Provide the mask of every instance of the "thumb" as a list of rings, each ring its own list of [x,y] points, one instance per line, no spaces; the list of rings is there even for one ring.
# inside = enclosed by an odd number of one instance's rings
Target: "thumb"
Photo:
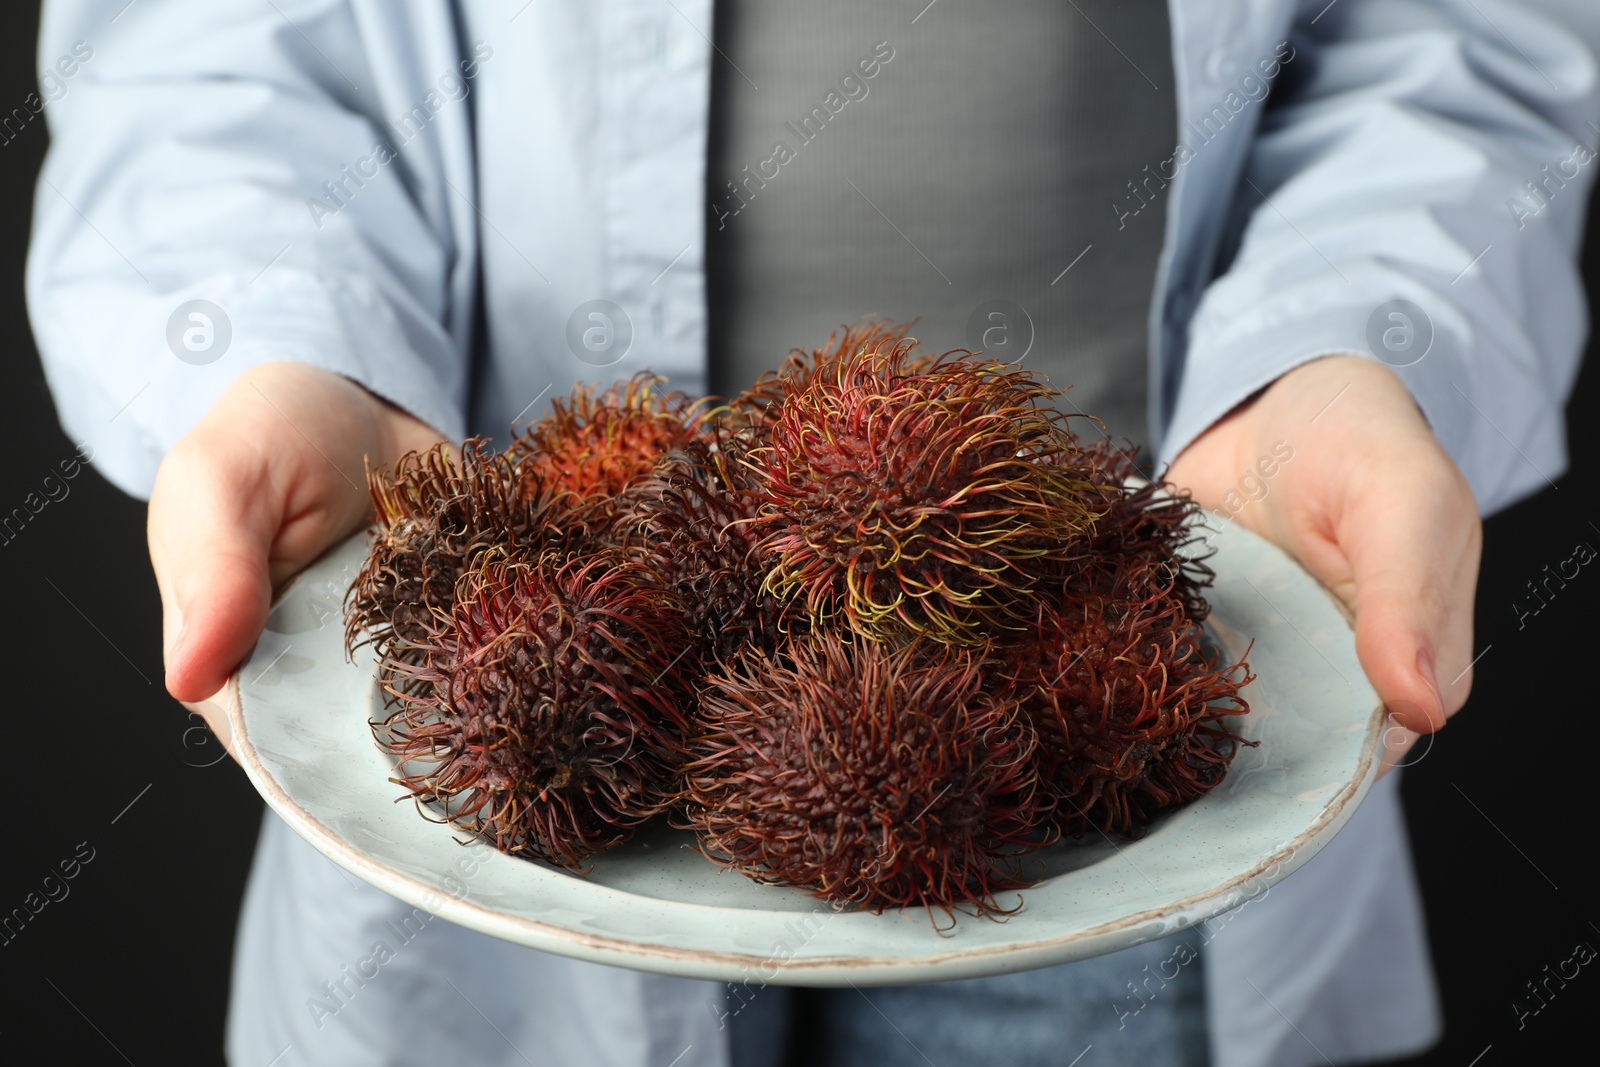
[[[1398,725],[1419,733],[1435,732],[1465,703],[1467,686],[1459,684],[1471,660],[1473,603],[1481,543],[1477,513],[1469,492],[1429,491],[1416,485],[1396,485],[1392,488],[1374,487],[1341,523],[1340,542],[1349,562],[1352,589],[1347,600],[1355,611],[1356,650],[1363,669]]]
[[[1418,598],[1415,581],[1384,566],[1375,573],[1358,574],[1359,601],[1356,619],[1356,650],[1363,669],[1390,714],[1399,725],[1418,733],[1431,733],[1444,726],[1446,716],[1437,663],[1438,628],[1432,614]]]
[[[265,471],[250,468],[263,460],[225,448],[207,448],[204,441],[186,442],[175,448],[162,464],[149,502],[148,531],[152,560],[163,605],[167,691],[180,701],[199,702],[223,688],[236,664],[249,652],[265,623],[272,593],[267,554],[280,523],[279,506],[266,483]]]

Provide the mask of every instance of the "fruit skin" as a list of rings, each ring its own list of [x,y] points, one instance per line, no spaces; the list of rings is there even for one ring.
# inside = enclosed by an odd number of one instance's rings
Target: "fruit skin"
[[[1089,831],[1138,837],[1159,812],[1203,795],[1220,782],[1240,744],[1248,744],[1224,725],[1228,718],[1247,713],[1248,705],[1238,692],[1253,679],[1243,661],[1223,666],[1202,644],[1200,626],[1190,619],[1182,598],[1168,593],[1144,600],[1134,597],[1143,576],[1130,570],[1107,595],[1091,593],[1080,601],[1042,613],[1029,640],[1010,650],[997,674],[1024,710],[1039,739],[1036,757],[1041,777],[1056,797],[1058,826],[1064,834],[1077,837]]]
[[[872,319],[791,360],[724,409],[705,410],[646,373],[602,393],[583,385],[499,456],[476,440],[405,457],[392,474],[368,473],[378,522],[370,555],[347,600],[347,649],[373,644],[392,712],[376,733],[415,799],[443,806],[456,826],[507,851],[577,869],[664,810],[696,831],[705,854],[760,881],[798,886],[842,905],[1001,912],[995,893],[1026,885],[1022,855],[1060,833],[1139,835],[1159,812],[1202,795],[1222,780],[1241,740],[1225,723],[1248,709],[1238,690],[1251,679],[1242,662],[1221,667],[1200,641],[1211,571],[1192,551],[1197,504],[1161,485],[1126,486],[1135,459],[1106,440],[1084,447],[1047,403],[1057,393],[1017,369],[963,353],[917,356],[907,327]]]
[[[401,457],[392,471],[368,469],[368,483],[375,516],[368,555],[346,595],[345,608],[347,654],[371,644],[381,663],[417,659],[416,647],[431,634],[435,617],[451,612],[457,579],[483,553],[500,548],[537,553],[548,550],[577,551],[592,541],[592,520],[585,510],[525,481],[511,456],[490,452],[484,440],[473,437],[456,450],[446,443]]]
[[[438,802],[456,826],[504,851],[579,869],[588,857],[626,840],[639,825],[664,810],[675,798],[687,723],[682,704],[689,682],[677,669],[690,640],[681,606],[639,562],[604,554],[567,560],[488,553],[461,577],[452,611],[438,616],[421,646],[420,663],[397,665],[398,678],[386,685],[394,710],[374,731],[382,747],[397,759],[395,781],[411,791],[419,803]]]
[[[593,385],[580,384],[564,399],[554,400],[550,414],[514,438],[507,451],[522,473],[526,493],[570,493],[579,500],[598,507],[625,499],[628,488],[651,474],[663,456],[685,446],[695,438],[711,414],[681,392],[663,392],[664,377],[642,372],[600,393]]]
[[[738,435],[715,429],[666,457],[653,474],[630,490],[635,502],[628,522],[635,530],[634,551],[661,575],[665,586],[684,601],[703,666],[725,662],[747,647],[771,653],[787,633],[804,631],[807,624],[798,612],[788,611],[764,586],[770,562],[759,550],[750,524],[758,510],[748,474],[737,458],[744,446]]]
[[[815,620],[838,620],[850,630],[876,640],[918,634],[958,645],[982,645],[1021,630],[1035,612],[1035,587],[1063,562],[1082,553],[1103,505],[1082,471],[1059,458],[1078,449],[1063,417],[1042,403],[1055,393],[1019,369],[953,352],[932,361],[912,363],[909,339],[854,353],[826,366],[775,405],[765,445],[753,448],[745,462],[753,471],[761,510],[752,525],[760,534],[759,548],[774,559],[766,587],[781,601],[798,600]]]
[[[795,641],[783,656],[748,652],[705,682],[686,780],[682,823],[696,830],[706,855],[761,882],[801,887],[826,900],[873,909],[918,905],[950,911],[961,904],[997,914],[996,891],[1022,886],[1021,850],[1041,842],[1036,832],[1049,815],[1048,797],[1038,786],[1033,760],[1034,737],[1015,706],[984,692],[980,652],[916,643],[899,646],[817,633]]]
[[[1201,624],[1210,612],[1204,593],[1215,574],[1197,551],[1200,507],[1187,495],[1160,481],[1129,482],[1138,472],[1133,451],[1105,439],[1054,460],[1095,481],[1103,510],[1083,553],[1062,562],[1038,598],[1039,613],[1027,636],[1009,649],[996,673],[1012,686],[1038,734],[1041,775],[1057,796],[1058,826],[1071,837],[1090,831],[1138,837],[1159,812],[1199,797],[1218,784],[1243,741],[1225,722],[1249,710],[1239,691],[1251,678],[1244,661],[1223,666],[1203,643]]]
[[[1187,493],[1159,480],[1146,480],[1140,475],[1133,446],[1118,447],[1107,437],[1085,447],[1070,459],[1075,471],[1089,470],[1087,477],[1096,482],[1104,513],[1098,518],[1086,551],[1066,564],[1061,575],[1069,598],[1093,592],[1111,596],[1120,582],[1126,583],[1120,594],[1140,601],[1168,594],[1178,597],[1190,622],[1202,623],[1210,611],[1203,591],[1213,583],[1215,574],[1205,561],[1211,553],[1198,553],[1201,508]]]
[[[886,317],[866,316],[831,333],[825,345],[809,350],[794,348],[776,370],[766,372],[749,388],[732,400],[722,417],[733,430],[755,429],[760,436],[770,427],[770,418],[777,410],[774,405],[804,386],[823,369],[864,350],[874,350],[883,345],[893,345],[906,339],[913,322],[895,323]]]

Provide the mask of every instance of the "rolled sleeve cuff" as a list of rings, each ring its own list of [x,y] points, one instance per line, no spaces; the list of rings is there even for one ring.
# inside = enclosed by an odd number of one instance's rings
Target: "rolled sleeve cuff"
[[[387,296],[375,285],[356,276],[330,276],[278,266],[254,278],[227,274],[130,305],[124,289],[107,285],[97,298],[94,284],[50,288],[45,318],[56,325],[58,350],[78,353],[78,380],[102,379],[104,388],[76,389],[75,403],[63,404],[70,433],[94,447],[96,468],[119,488],[136,496],[147,496],[162,456],[195,425],[233,381],[252,366],[279,361],[300,362],[342,375],[457,441],[465,434],[464,377],[455,344],[425,309]],[[182,313],[185,303],[204,299],[221,311],[222,319],[210,314],[211,344],[223,349],[217,354],[187,350],[180,339],[184,329],[203,325]]]
[[[1465,321],[1441,321],[1431,320],[1432,339],[1421,358],[1401,366],[1412,354],[1385,359],[1411,393],[1444,448],[1465,475],[1484,514],[1495,512],[1553,483],[1566,468],[1567,453],[1559,400],[1549,396],[1538,375],[1515,360],[1498,360],[1490,367],[1485,356],[1472,353],[1465,339]],[[1256,322],[1196,339],[1188,352],[1173,414],[1163,435],[1159,458],[1163,467],[1238,404],[1292,369],[1325,356],[1350,355],[1377,360],[1367,338],[1368,321],[1387,300],[1377,295],[1371,299],[1300,313],[1285,310],[1253,316]],[[1496,397],[1519,396],[1515,404],[1495,404]]]

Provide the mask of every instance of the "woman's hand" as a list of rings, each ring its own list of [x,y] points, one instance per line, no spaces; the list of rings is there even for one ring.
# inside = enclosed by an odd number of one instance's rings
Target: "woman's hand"
[[[167,691],[201,715],[231,753],[231,737],[221,705],[213,699],[262,632],[274,589],[333,544],[361,527],[370,510],[363,457],[377,466],[390,464],[406,451],[426,448],[442,438],[437,432],[341,376],[302,364],[284,362],[255,366],[234,382],[192,431],[174,446],[159,467],[148,508],[148,540],[163,607],[163,643]]]
[[[1473,607],[1483,533],[1474,497],[1464,478],[1440,446],[1404,385],[1386,365],[1359,356],[1322,357],[1292,370],[1209,429],[1176,459],[1165,477],[1200,501],[1279,545],[1340,598],[1354,614],[1357,653],[1363,669],[1393,718],[1386,736],[1385,771],[1396,764],[1421,733],[1437,731],[1465,703],[1471,684]],[[1293,459],[1278,463],[1286,445]]]

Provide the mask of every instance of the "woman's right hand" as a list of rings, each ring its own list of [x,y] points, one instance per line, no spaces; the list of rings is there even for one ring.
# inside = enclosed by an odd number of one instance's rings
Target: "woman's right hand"
[[[375,468],[390,466],[406,451],[426,449],[443,438],[438,432],[339,375],[303,364],[284,362],[255,366],[240,376],[193,429],[170,450],[158,469],[148,508],[148,541],[163,606],[163,644],[167,690],[203,718],[232,754],[232,745],[222,701],[214,699],[263,631],[274,590],[334,544],[360,528],[370,516],[364,458]]]

